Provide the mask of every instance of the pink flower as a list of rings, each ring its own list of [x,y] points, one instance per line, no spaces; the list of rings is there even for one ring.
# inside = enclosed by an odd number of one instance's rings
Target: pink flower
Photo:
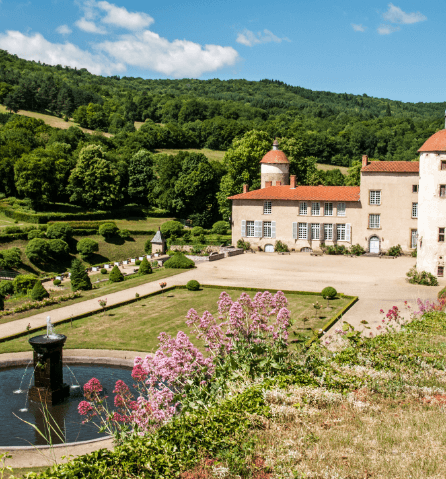
[[[84,392],[97,393],[101,392],[103,389],[101,384],[98,379],[94,378],[91,378],[84,386]]]
[[[93,411],[93,408],[89,402],[85,401],[81,401],[78,406],[78,410],[79,414],[84,415],[88,415],[89,412]]]

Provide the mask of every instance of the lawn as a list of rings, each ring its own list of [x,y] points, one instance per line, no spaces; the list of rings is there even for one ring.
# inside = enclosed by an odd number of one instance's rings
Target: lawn
[[[177,155],[181,151],[186,151],[192,153],[201,153],[205,155],[209,160],[218,161],[222,161],[226,151],[213,150],[205,148],[201,149],[195,149],[157,149],[155,153],[165,153],[171,155]]]
[[[113,349],[153,352],[158,343],[157,336],[164,331],[174,336],[180,330],[188,332],[188,328],[185,323],[185,317],[189,309],[193,308],[201,315],[207,310],[213,314],[217,312],[217,302],[222,290],[210,287],[194,292],[183,289],[179,289],[148,298],[82,319],[75,321],[72,327],[68,323],[57,327],[57,332],[67,336],[66,348],[73,349],[85,348],[90,349]],[[348,303],[350,299],[342,298],[331,301],[332,311],[320,310],[319,318],[315,318],[314,301],[324,301],[320,296],[296,294],[287,294],[292,318],[294,323],[291,329],[292,334],[290,340],[295,337],[293,332],[302,333],[307,336],[312,333],[309,328],[321,328],[328,320]],[[21,338],[0,344],[0,353],[18,351],[28,351],[30,347],[26,338]],[[228,289],[226,290],[234,300],[240,296],[241,291]],[[197,346],[203,346],[200,342],[196,342]],[[250,292],[251,297],[256,293]]]
[[[140,230],[145,231],[149,230],[151,231],[155,231],[164,223],[168,221],[175,220],[175,218],[171,217],[156,218],[148,217],[144,218],[138,217],[131,217],[127,219],[121,219],[111,220],[115,222],[119,229]]]

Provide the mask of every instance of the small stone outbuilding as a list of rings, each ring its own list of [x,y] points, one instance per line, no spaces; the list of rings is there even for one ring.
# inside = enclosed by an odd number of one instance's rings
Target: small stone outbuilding
[[[166,241],[161,232],[160,227],[151,241],[152,247],[152,253],[159,253],[164,254],[166,251]]]

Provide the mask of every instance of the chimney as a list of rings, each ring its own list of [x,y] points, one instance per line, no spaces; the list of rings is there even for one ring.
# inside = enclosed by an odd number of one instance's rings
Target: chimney
[[[265,181],[265,188],[270,187],[272,187],[272,181]]]
[[[243,184],[243,192],[244,194],[248,192],[248,184]]]
[[[366,167],[369,163],[368,161],[368,157],[367,155],[363,155],[362,158],[362,168]]]
[[[276,181],[276,186],[281,186],[281,181]]]
[[[290,175],[290,187],[291,189],[295,189],[296,187],[296,175]]]

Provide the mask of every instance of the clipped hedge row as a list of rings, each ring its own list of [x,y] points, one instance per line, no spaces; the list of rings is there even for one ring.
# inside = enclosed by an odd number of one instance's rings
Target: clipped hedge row
[[[28,233],[24,233],[6,234],[1,234],[0,232],[0,243],[5,243],[12,242],[16,240],[27,240],[28,236]]]
[[[97,230],[103,224],[107,223],[107,224],[111,223],[115,226],[117,226],[115,222],[113,221],[69,221],[68,223],[70,227],[74,230],[85,229],[90,229]],[[48,224],[50,225],[55,223],[55,221],[50,221]]]

